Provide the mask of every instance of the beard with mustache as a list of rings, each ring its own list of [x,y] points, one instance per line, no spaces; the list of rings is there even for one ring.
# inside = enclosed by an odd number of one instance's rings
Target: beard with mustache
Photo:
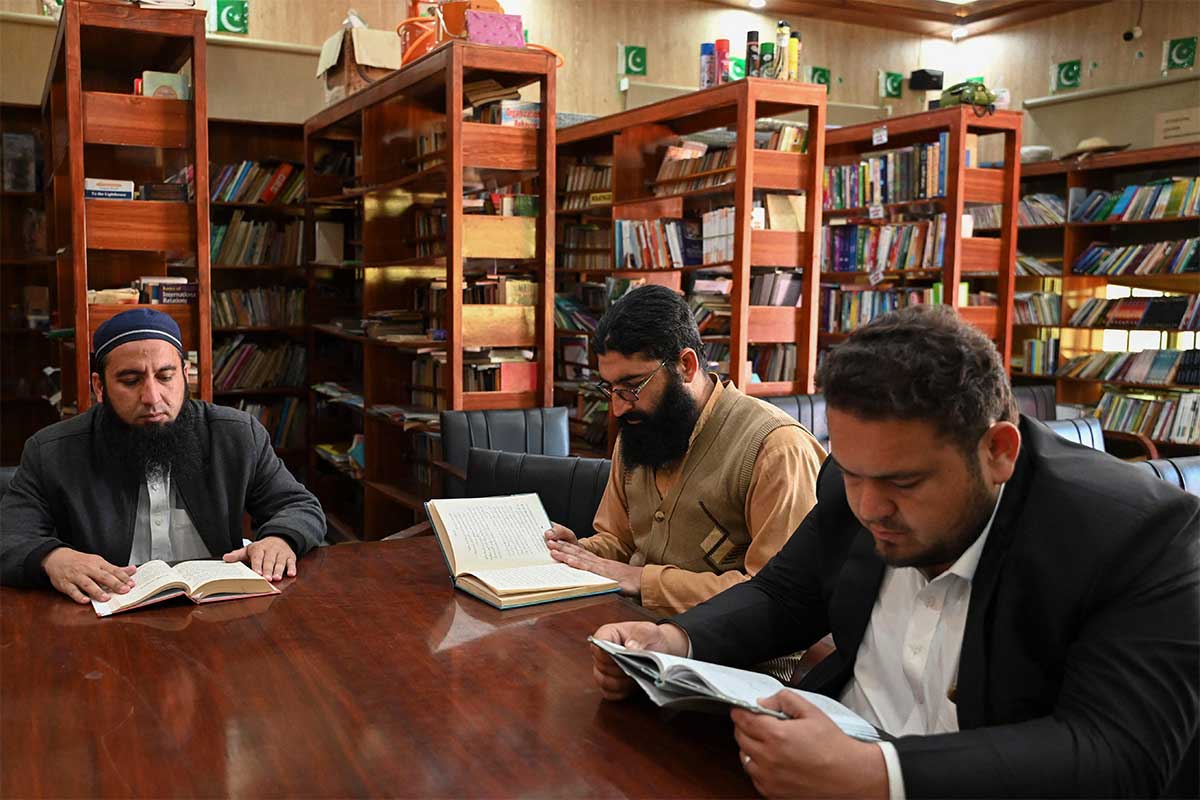
[[[688,450],[692,433],[700,414],[696,401],[686,388],[681,378],[673,369],[667,368],[668,384],[655,409],[649,412],[632,410],[618,418],[622,458],[626,466],[631,468],[640,466],[657,469],[680,462]]]
[[[148,476],[168,474],[178,478],[199,473],[203,458],[197,413],[186,396],[179,413],[173,421],[132,426],[121,419],[105,394],[98,422],[99,431],[110,461],[140,482]]]

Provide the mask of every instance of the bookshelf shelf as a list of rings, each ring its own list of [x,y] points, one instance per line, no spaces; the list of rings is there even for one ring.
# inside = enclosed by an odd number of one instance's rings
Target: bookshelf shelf
[[[304,387],[263,387],[259,388],[231,389],[214,391],[214,396],[219,398],[264,396],[302,396],[305,392]]]
[[[411,330],[420,336],[433,327],[446,330],[445,341],[426,338],[396,341],[353,334],[328,324],[312,325],[312,334],[323,350],[342,342],[363,344],[347,357],[328,356],[311,380],[360,385],[365,405],[437,406],[444,409],[523,408],[550,405],[552,395],[554,227],[546,221],[553,202],[555,64],[552,56],[534,50],[487,47],[454,40],[305,121],[304,148],[310,215],[331,206],[344,212],[326,218],[345,232],[333,239],[341,253],[313,248],[314,236],[306,229],[306,252],[322,254],[307,264],[309,276],[330,293],[354,297],[352,313],[320,314],[322,320],[375,315],[387,326],[387,311],[421,312]],[[355,538],[375,539],[403,527],[405,518],[418,515],[428,494],[428,457],[414,457],[437,446],[431,432],[367,414],[361,430],[365,463],[363,500],[349,512],[336,505]],[[542,105],[539,128],[511,127],[463,119],[463,84],[484,78],[518,89],[528,87]],[[509,280],[538,283],[536,306],[471,305],[458,288],[479,282],[505,286]],[[485,191],[535,196],[539,216],[529,218],[463,212]],[[464,347],[532,349],[534,362],[483,364],[464,356]],[[421,152],[437,136],[437,149]],[[468,391],[479,387],[495,385],[495,391]],[[433,252],[417,256],[418,245]]]
[[[885,212],[904,211],[911,209],[932,206],[941,207],[946,199],[942,197],[932,197],[923,199],[884,204],[880,206]],[[866,216],[871,212],[869,206],[851,208],[833,209],[824,209],[823,214],[826,218],[846,216]]]
[[[83,91],[84,143],[171,149],[187,149],[192,143],[190,119],[191,115],[191,103],[186,100],[108,92]]]
[[[1133,389],[1167,391],[1182,391],[1191,392],[1200,391],[1200,387],[1175,384],[1158,384],[1117,381],[1094,378],[1079,378],[1048,375],[1038,377],[1056,378],[1059,382],[1092,385],[1105,385]]]
[[[245,326],[241,327],[213,327],[213,333],[277,333],[291,335],[303,335],[306,331],[305,326]]]
[[[1194,225],[1200,224],[1200,216],[1185,216],[1181,217],[1170,217],[1154,219],[1136,220],[1110,220],[1091,222],[1075,222],[1067,223],[1067,227],[1080,229],[1093,228],[1109,228],[1129,226],[1166,225],[1182,223]]]

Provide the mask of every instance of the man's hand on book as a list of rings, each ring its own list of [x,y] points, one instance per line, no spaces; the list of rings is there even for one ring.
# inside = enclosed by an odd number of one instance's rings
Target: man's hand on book
[[[558,561],[572,567],[594,573],[618,582],[620,593],[640,598],[643,568],[600,557],[578,545],[555,540],[547,543],[552,557]]]
[[[861,797],[888,798],[888,784],[886,766],[882,752],[876,744],[857,741],[844,734],[828,716],[800,696],[790,691],[783,691],[759,701],[762,707],[785,712],[792,719],[780,720],[770,716],[736,708],[730,711],[743,767],[760,793],[767,797]]]
[[[604,625],[593,634],[593,638],[617,643],[627,648],[647,650],[687,657],[690,650],[690,644],[686,633],[676,625],[647,622],[625,622]],[[628,696],[636,688],[634,683],[609,655],[594,645],[590,645],[593,659],[593,676],[605,700],[620,700]]]
[[[287,541],[277,536],[267,536],[251,544],[223,555],[224,562],[246,561],[254,571],[270,581],[280,581],[284,576],[293,577],[297,574],[296,564],[297,558]]]
[[[109,592],[125,594],[135,586],[132,577],[136,570],[134,566],[120,567],[114,566],[98,555],[84,553],[65,547],[58,547],[43,558],[41,565],[54,588],[81,604],[86,604],[93,600],[106,603],[110,598]]]
[[[557,541],[572,544],[577,544],[578,540],[573,531],[563,525],[556,523],[552,523],[551,529],[545,532],[544,536],[547,542]]]

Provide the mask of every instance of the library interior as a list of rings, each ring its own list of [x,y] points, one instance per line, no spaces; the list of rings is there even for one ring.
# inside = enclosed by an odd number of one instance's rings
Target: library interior
[[[0,1],[0,796],[510,797],[1191,796],[1200,792],[1200,2],[1192,0],[27,0]]]

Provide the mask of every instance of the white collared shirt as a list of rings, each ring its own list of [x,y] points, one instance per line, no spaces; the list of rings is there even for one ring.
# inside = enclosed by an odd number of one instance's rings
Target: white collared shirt
[[[212,555],[196,530],[186,509],[177,507],[177,492],[171,481],[169,472],[153,472],[147,474],[145,482],[140,486],[129,565],[134,566],[153,560],[175,561],[208,558]]]
[[[894,736],[946,733],[959,731],[955,694],[963,634],[969,606],[973,578],[1004,492],[1002,487],[989,520],[978,538],[947,570],[929,581],[917,567],[887,567],[857,655],[853,676],[840,701],[880,729]],[[880,743],[887,764],[890,798],[899,800],[905,797],[898,755],[892,743]]]

